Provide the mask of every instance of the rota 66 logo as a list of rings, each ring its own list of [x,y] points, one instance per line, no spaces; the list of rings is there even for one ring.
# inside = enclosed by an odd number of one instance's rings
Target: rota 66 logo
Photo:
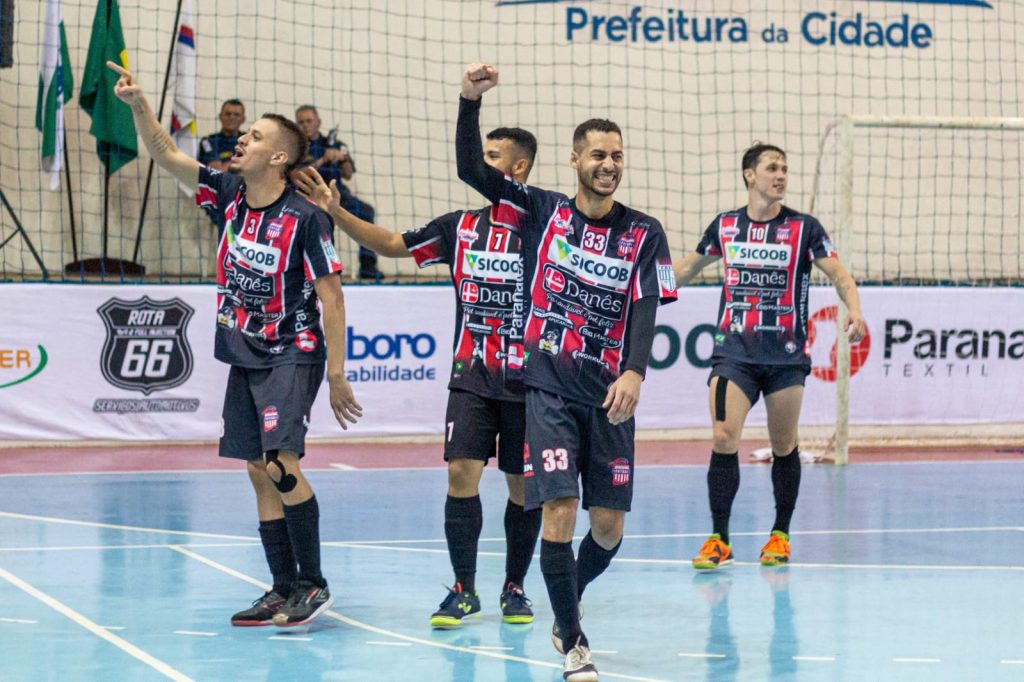
[[[815,342],[818,333],[817,324],[829,322],[836,326],[836,335],[843,333],[837,321],[838,317],[838,305],[831,305],[819,310],[812,315],[808,322],[808,334],[806,344],[808,353]],[[864,338],[858,342],[850,344],[850,377],[854,376],[866,362],[869,354],[871,342],[870,330],[866,330]],[[825,366],[812,366],[811,371],[814,376],[821,380],[831,382],[836,381],[837,369],[837,343],[834,341],[829,354],[829,364]]]

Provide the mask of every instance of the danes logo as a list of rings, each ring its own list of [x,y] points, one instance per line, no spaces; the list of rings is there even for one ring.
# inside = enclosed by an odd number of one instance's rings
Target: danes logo
[[[295,342],[296,346],[303,352],[313,352],[317,347],[317,339],[314,333],[313,333],[307,329],[300,332],[296,335]]]
[[[838,322],[838,305],[831,305],[817,311],[808,319],[808,334],[806,342],[806,351],[809,355],[813,345],[819,333],[818,325],[825,323],[832,323],[836,329],[836,334],[843,333]],[[861,341],[850,344],[850,376],[853,377],[865,363],[869,355],[871,343],[871,338],[869,330]],[[837,343],[833,342],[829,355],[829,366],[812,366],[811,371],[816,378],[829,382],[835,382],[837,377]]]
[[[565,275],[553,267],[549,266],[545,269],[544,278],[544,285],[546,289],[554,293],[560,293],[564,291],[566,287],[566,280]]]
[[[182,385],[190,377],[193,367],[193,358],[187,338],[187,325],[195,311],[178,297],[164,302],[144,297],[130,302],[113,297],[96,310],[104,323],[107,334],[101,357],[101,371],[110,384],[123,389],[141,391],[144,395]]]
[[[460,293],[460,299],[463,303],[467,303],[471,304],[476,303],[479,299],[479,285],[475,282],[467,280],[463,280]]]
[[[790,264],[792,257],[791,245],[785,244],[767,245],[738,242],[731,242],[726,245],[726,259],[729,264],[735,266],[749,266],[754,265],[763,267],[782,268],[786,267]]]

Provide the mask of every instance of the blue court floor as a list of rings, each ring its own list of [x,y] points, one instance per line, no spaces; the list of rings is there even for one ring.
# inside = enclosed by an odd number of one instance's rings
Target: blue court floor
[[[75,680],[475,680],[560,681],[561,661],[548,640],[552,618],[537,559],[525,583],[538,617],[532,626],[502,625],[497,602],[504,565],[504,483],[497,471],[487,470],[482,489],[485,521],[477,581],[485,608],[482,619],[458,631],[432,632],[427,622],[451,580],[441,521],[446,481],[443,469],[309,472],[321,506],[324,571],[338,600],[333,610],[307,628],[282,632],[272,628],[231,628],[228,617],[260,595],[269,579],[257,537],[254,498],[244,472],[0,476],[0,681]],[[647,467],[637,470],[635,503],[620,556],[584,595],[585,627],[603,680],[1024,680],[1024,461],[805,465],[793,536],[793,564],[785,569],[763,569],[755,563],[774,516],[769,467],[744,467],[732,525],[736,565],[717,574],[696,574],[688,563],[709,530],[704,466]]]

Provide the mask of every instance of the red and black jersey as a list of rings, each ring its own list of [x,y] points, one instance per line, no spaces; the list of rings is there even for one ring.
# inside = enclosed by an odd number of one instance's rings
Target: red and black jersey
[[[709,225],[696,249],[701,255],[720,256],[724,259],[725,271],[713,357],[734,359],[756,364],[810,364],[809,352],[806,348],[810,273],[812,261],[819,258],[837,258],[837,253],[823,227],[815,218],[783,206],[778,216],[767,223],[754,223],[749,217],[745,207],[721,214]]]
[[[217,226],[219,238],[217,267],[218,307],[215,358],[232,365],[253,368],[262,368],[285,364],[313,364],[325,361],[326,352],[313,280],[343,270],[333,243],[333,224],[329,215],[300,195],[289,185],[275,202],[263,208],[252,208],[246,202],[246,187],[241,177],[217,171],[201,166],[196,204],[206,210]]]
[[[522,268],[519,237],[513,227],[496,219],[497,208],[488,207],[478,210],[449,213],[433,220],[423,227],[403,233],[405,245],[420,267],[438,264],[448,265],[456,294],[456,321],[452,372],[449,387],[496,399],[523,401],[521,374],[523,354],[521,341],[514,337],[513,319],[516,300],[522,308]]]

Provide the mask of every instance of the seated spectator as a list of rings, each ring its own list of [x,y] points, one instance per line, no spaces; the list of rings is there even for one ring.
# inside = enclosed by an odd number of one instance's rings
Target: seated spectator
[[[312,105],[302,105],[296,111],[296,122],[309,139],[309,148],[305,162],[317,169],[327,184],[336,179],[341,196],[341,205],[352,214],[368,222],[374,222],[375,210],[373,206],[355,197],[342,181],[351,179],[355,171],[354,164],[348,152],[347,146],[336,139],[336,130],[332,129],[327,136],[323,136],[320,131],[322,123],[316,107]],[[361,246],[359,250],[359,278],[378,281],[384,278],[377,265],[378,261],[377,254],[371,250]]]
[[[242,133],[240,129],[245,120],[245,109],[241,101],[237,99],[229,99],[222,104],[219,115],[221,131],[202,138],[199,146],[198,161],[212,169],[220,171],[227,171],[228,163],[233,155],[235,147]]]

